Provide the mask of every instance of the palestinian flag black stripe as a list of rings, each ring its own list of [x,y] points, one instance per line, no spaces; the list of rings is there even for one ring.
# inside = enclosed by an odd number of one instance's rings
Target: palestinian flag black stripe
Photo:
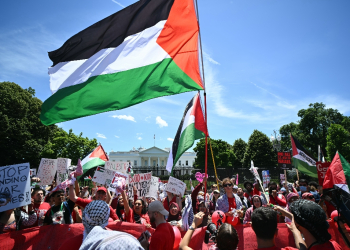
[[[88,59],[99,51],[106,48],[117,47],[124,41],[126,37],[136,34],[155,25],[160,21],[167,20],[174,0],[141,0],[112,15],[94,24],[82,31],[78,33],[66,41],[61,48],[51,52],[49,52],[49,56],[52,61],[54,66],[60,62],[64,62],[83,59]]]

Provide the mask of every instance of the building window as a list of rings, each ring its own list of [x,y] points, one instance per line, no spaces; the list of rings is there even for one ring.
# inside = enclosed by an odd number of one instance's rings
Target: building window
[[[181,166],[181,161],[179,161],[179,166]]]
[[[134,160],[134,166],[137,166],[137,160]]]
[[[148,162],[149,161],[145,160],[145,166],[148,166]]]
[[[162,166],[164,166],[164,160],[162,160]]]
[[[186,166],[188,166],[188,161],[186,161]]]

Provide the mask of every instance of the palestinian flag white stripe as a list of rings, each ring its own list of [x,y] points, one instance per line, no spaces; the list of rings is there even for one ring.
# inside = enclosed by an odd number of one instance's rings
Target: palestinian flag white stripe
[[[127,37],[122,44],[115,48],[107,48],[101,50],[88,59],[79,60],[59,63],[49,69],[50,81],[50,88],[52,93],[56,93],[59,89],[83,83],[87,81],[91,77],[100,75],[111,74],[134,69],[159,62],[171,56],[156,42],[160,34],[164,27],[166,20],[164,20],[151,27],[146,29],[141,32]]]

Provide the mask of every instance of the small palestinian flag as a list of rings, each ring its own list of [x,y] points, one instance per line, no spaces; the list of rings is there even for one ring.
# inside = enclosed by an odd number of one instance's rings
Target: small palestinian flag
[[[291,135],[291,140],[293,155],[292,160],[293,166],[303,173],[314,178],[318,178],[317,170],[316,165],[316,161],[311,155],[300,143],[296,138]]]
[[[97,146],[92,152],[83,159],[81,163],[83,170],[84,175],[88,170],[94,167],[104,165],[107,160],[108,162],[108,157],[101,145]]]
[[[193,145],[195,140],[198,139],[203,138],[207,132],[207,129],[202,110],[200,100],[200,96],[198,92],[195,97],[187,104],[183,117],[177,132],[173,142],[172,148],[170,150],[169,157],[167,163],[166,169],[168,172],[172,172],[172,169],[182,154]]]
[[[342,214],[342,217],[346,219],[347,223],[350,223],[350,193],[348,184],[350,183],[350,165],[344,157],[338,152],[337,152],[330,165],[326,173],[323,184],[323,193],[331,197],[332,198],[332,202],[336,207],[340,214]]]
[[[61,48],[48,53],[53,65],[49,68],[51,96],[42,104],[41,120],[43,124],[49,125],[103,112],[122,109],[154,98],[191,91],[204,89],[200,74],[198,50],[198,39],[199,29],[193,0],[140,0],[120,11],[96,23],[75,35],[66,41]]]

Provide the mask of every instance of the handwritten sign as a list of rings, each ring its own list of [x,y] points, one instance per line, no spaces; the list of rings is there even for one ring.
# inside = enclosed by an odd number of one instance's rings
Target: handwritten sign
[[[65,158],[58,158],[57,161],[57,170],[56,181],[56,185],[58,185],[68,179],[69,166],[71,165],[71,159]]]
[[[206,176],[205,173],[196,172],[195,177],[197,180],[198,181],[202,183],[205,176]],[[208,178],[208,175],[207,176]]]
[[[57,159],[52,159],[42,158],[39,167],[37,177],[41,178],[40,179],[40,185],[43,186],[52,184],[53,181],[56,173],[57,167]]]
[[[290,152],[278,152],[278,167],[282,170],[291,170],[292,168],[291,160],[291,156]]]
[[[320,185],[323,186],[323,182],[325,177],[325,175],[331,163],[330,162],[326,162],[322,163],[323,162],[317,162],[316,165],[317,170],[318,174],[318,180]]]
[[[37,169],[30,169],[30,177],[36,176],[37,172]]]
[[[128,189],[128,195],[129,197],[133,197],[133,186],[136,186],[137,190],[137,196],[140,197],[145,197],[149,192],[150,184],[151,182],[152,172],[148,172],[150,173],[145,173],[135,174],[134,176],[128,175],[127,183]]]
[[[93,177],[92,181],[93,181],[102,185],[107,185],[109,186],[112,181],[113,177],[114,179],[115,172],[107,169],[105,169],[102,167],[97,167],[97,168]]]
[[[166,187],[166,191],[171,192],[171,193],[183,196],[186,190],[186,184],[183,182],[171,176],[170,176]]]
[[[0,167],[0,212],[19,207],[29,205],[31,202],[30,173],[30,167],[29,163],[19,164]]]
[[[128,162],[114,162],[108,161],[106,162],[105,163],[105,167],[104,165],[105,169],[106,169],[119,172],[121,173],[125,173],[126,174],[130,163]]]
[[[119,190],[116,190],[118,184],[118,187],[121,183],[122,182],[118,182],[122,180],[119,179],[122,178],[126,181],[125,182],[124,184],[126,184],[128,180],[128,176],[129,175],[118,172],[114,172],[114,175],[110,183],[108,190],[112,192],[119,193],[121,193],[117,191]]]
[[[157,195],[159,184],[159,178],[157,177],[152,176],[151,178],[150,187],[148,194],[147,193],[146,197],[156,197],[157,199]]]

